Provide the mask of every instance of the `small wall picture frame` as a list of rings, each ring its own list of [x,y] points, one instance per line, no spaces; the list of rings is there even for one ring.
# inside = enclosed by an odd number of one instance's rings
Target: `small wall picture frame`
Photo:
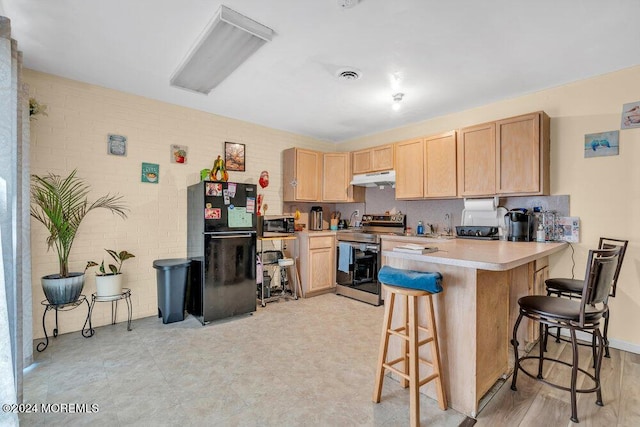
[[[171,155],[170,159],[171,163],[187,164],[187,159],[188,147],[183,145],[171,145],[170,147]]]
[[[611,131],[585,135],[584,150],[584,157],[586,158],[606,156],[614,156],[619,155],[619,130]]]
[[[623,110],[621,120],[621,129],[640,128],[640,101],[636,102],[630,103],[623,105]]]
[[[107,146],[108,150],[108,154],[118,156],[127,156],[127,137],[125,136],[113,134],[108,134],[108,142]]]
[[[146,183],[152,183],[157,184],[159,181],[159,164],[147,163],[143,162],[141,168],[141,182]]]
[[[245,144],[228,142],[225,142],[225,166],[226,170],[231,171],[245,171]]]

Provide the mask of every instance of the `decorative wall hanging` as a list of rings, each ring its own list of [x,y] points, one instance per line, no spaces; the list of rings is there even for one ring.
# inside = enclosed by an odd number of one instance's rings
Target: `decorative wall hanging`
[[[127,152],[127,137],[120,135],[108,134],[108,154],[112,155],[121,156],[126,156]]]
[[[171,163],[176,163],[187,164],[187,157],[188,147],[181,145],[171,145],[171,153],[170,157]]]
[[[640,101],[636,102],[630,103],[623,105],[623,109],[621,121],[621,129],[625,129],[636,128],[640,127]]]
[[[584,150],[584,157],[586,158],[604,156],[613,156],[619,154],[619,131],[612,131],[585,135]]]
[[[225,155],[226,169],[232,171],[245,171],[245,145],[240,143],[225,142]]]
[[[44,104],[40,104],[35,98],[29,98],[29,115],[31,119],[35,120],[37,115],[48,116],[48,114],[46,111],[47,107],[48,106]]]
[[[144,163],[143,161],[141,169],[141,182],[146,183],[159,183],[159,164]]]

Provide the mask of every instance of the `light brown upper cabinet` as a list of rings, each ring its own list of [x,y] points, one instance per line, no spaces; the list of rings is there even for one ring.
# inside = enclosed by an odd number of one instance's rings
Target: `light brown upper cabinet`
[[[550,118],[543,112],[537,112],[461,129],[458,144],[458,195],[463,197],[472,196],[513,195],[548,195],[550,191],[549,168],[549,155],[550,145],[549,128]]]
[[[495,178],[496,174],[495,133],[495,123],[487,123],[461,129],[458,144],[458,195],[465,197],[469,196],[494,195],[496,191]]]
[[[283,151],[283,201],[288,202],[295,201],[312,202],[321,200],[322,184],[322,169],[323,153],[299,148],[291,148]]]
[[[549,164],[550,140],[549,134],[550,119],[543,111],[502,120],[496,121],[496,181],[498,194],[513,195],[535,195],[550,194]]]
[[[342,152],[338,153],[323,153],[323,175],[322,198],[324,202],[364,202],[365,191],[365,187],[355,187],[350,184],[352,178],[351,167],[351,153],[347,152]]]
[[[426,172],[424,176],[425,181],[424,186],[425,192],[423,197],[432,198],[439,198],[456,197],[457,193],[457,160],[456,132],[452,131],[445,133],[425,138],[425,164]]]
[[[401,142],[395,143],[396,167],[396,184],[395,195],[396,199],[415,199],[424,197],[425,169],[425,150],[424,139],[420,138]]]
[[[352,174],[361,174],[371,172],[389,170],[393,169],[394,165],[394,145],[392,144],[369,148],[353,152],[352,157],[353,161]]]
[[[441,198],[457,197],[456,152],[456,131],[449,132],[424,138],[405,141],[395,144],[396,167],[396,199]]]

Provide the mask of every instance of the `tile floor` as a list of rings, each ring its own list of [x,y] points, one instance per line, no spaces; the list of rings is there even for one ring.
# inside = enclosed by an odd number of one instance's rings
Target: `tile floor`
[[[97,328],[94,337],[84,339],[79,332],[61,335],[52,340],[44,353],[35,353],[36,365],[24,375],[24,403],[80,403],[97,404],[100,410],[96,413],[26,414],[20,417],[22,426],[56,425],[127,426],[131,425],[178,426],[302,426],[402,426],[408,424],[408,392],[391,379],[385,380],[382,403],[374,404],[371,400],[383,309],[331,294],[305,300],[272,302],[252,315],[203,326],[191,316],[184,321],[166,325],[154,317],[134,320],[131,333],[126,331],[126,323]],[[421,398],[422,425],[457,426],[467,418],[451,409],[442,412],[433,399]]]

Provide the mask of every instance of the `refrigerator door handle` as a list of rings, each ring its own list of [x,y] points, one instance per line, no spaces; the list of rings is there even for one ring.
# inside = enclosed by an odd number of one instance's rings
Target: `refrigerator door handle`
[[[215,239],[231,239],[236,238],[251,237],[253,233],[237,234],[214,234],[208,233],[210,234],[206,234]]]

